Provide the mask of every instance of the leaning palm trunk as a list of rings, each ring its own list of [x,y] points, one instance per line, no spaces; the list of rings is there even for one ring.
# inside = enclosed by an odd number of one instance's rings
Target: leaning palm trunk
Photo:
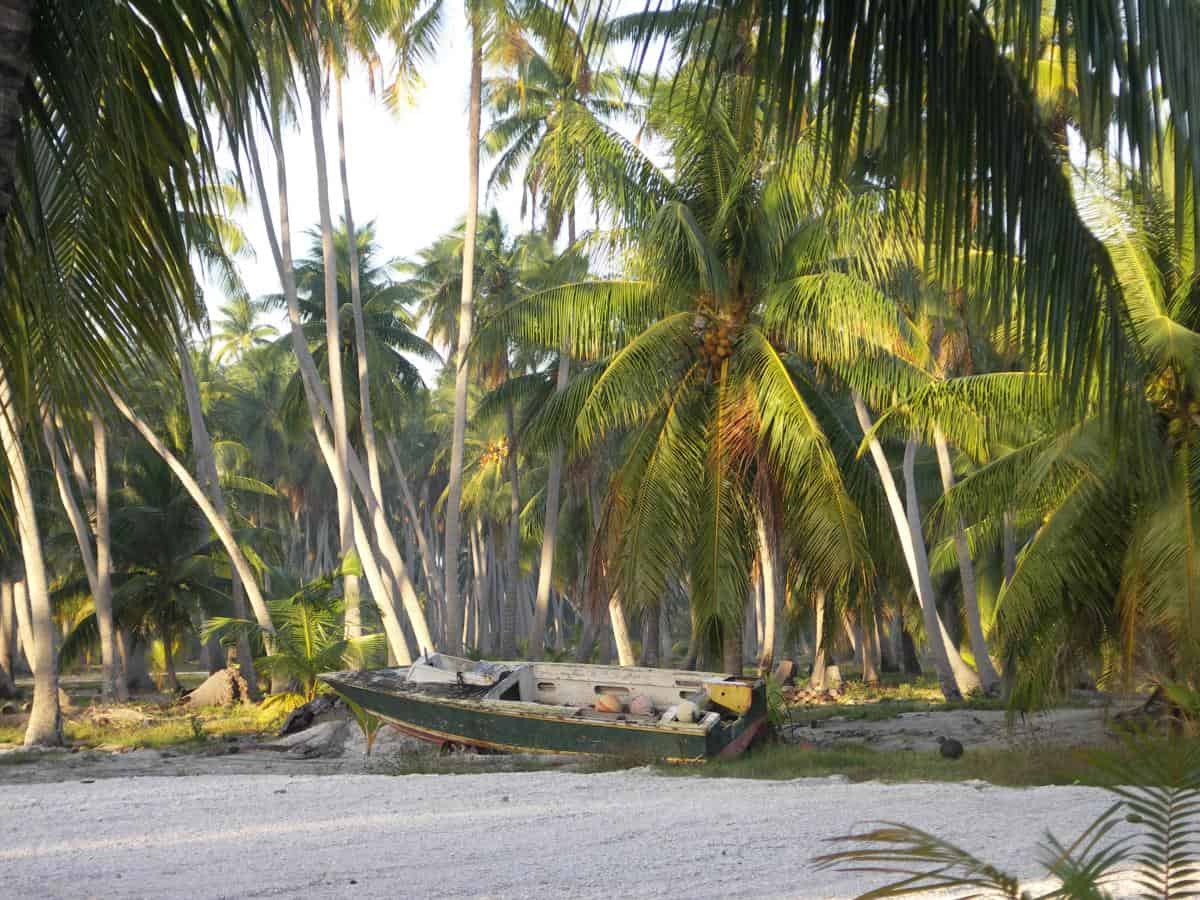
[[[0,365],[0,437],[7,464],[18,535],[24,562],[28,600],[27,613],[23,599],[17,598],[18,621],[24,617],[27,623],[23,630],[26,654],[34,679],[34,699],[24,739],[25,746],[60,746],[63,741],[61,714],[59,705],[57,661],[55,650],[55,631],[40,533],[36,518],[34,497],[27,463],[16,425],[16,413],[12,391],[4,368]]]
[[[288,313],[291,340],[314,435],[326,466],[332,471],[336,464],[334,451],[324,425],[325,419],[330,417],[330,400],[325,391],[303,333],[290,244],[290,222],[285,158],[276,123],[272,143],[277,169],[280,225],[277,232],[267,196],[260,162],[254,141],[249,143],[248,154],[260,201],[266,233],[282,286]],[[370,523],[379,552],[390,569],[391,580],[398,584],[405,612],[420,648],[431,650],[435,648],[423,610],[413,588],[401,555],[378,503],[370,504],[372,519]],[[361,494],[369,498],[373,495],[370,484],[355,454],[351,451],[349,457],[351,474]],[[386,593],[375,598],[383,613],[384,606],[394,613],[394,599]],[[390,582],[381,575],[379,581],[387,588]],[[367,557],[360,555],[364,566],[369,565]],[[401,649],[393,646],[392,651],[399,657]]]
[[[950,637],[937,611],[927,551],[921,527],[921,517],[914,471],[917,444],[913,441],[907,441],[905,450],[903,470],[907,500],[906,509],[915,569],[919,584],[920,595],[927,599],[927,604],[932,613],[933,635],[941,634],[941,642],[934,637],[930,642],[942,645],[951,669],[959,693],[965,695],[975,692],[981,687],[978,675],[965,664]]]
[[[473,324],[474,261],[478,213],[482,62],[482,25],[476,12],[470,24],[472,40],[468,140],[468,193],[463,252],[463,267],[456,354],[455,400],[445,519],[445,583],[444,596],[447,638],[452,653],[460,651],[465,609],[460,594],[458,562],[461,539],[461,506],[469,369],[469,354]]]
[[[955,523],[955,547],[960,575],[964,608],[972,651],[984,693],[992,694],[1000,688],[1000,678],[991,660],[981,621],[975,571],[962,518],[958,517]],[[935,428],[933,437],[939,464],[939,469],[944,492],[950,491],[954,484],[954,475],[946,439],[940,428]]]
[[[305,80],[308,87],[311,127],[316,160],[317,189],[324,275],[324,300],[326,357],[331,405],[331,422],[336,463],[331,472],[336,491],[339,534],[339,552],[344,559],[354,550],[354,534],[351,506],[353,502],[349,471],[349,438],[341,360],[340,313],[337,291],[337,264],[334,243],[323,126],[323,108],[319,73],[306,68]],[[346,635],[349,640],[362,635],[360,602],[357,576],[347,574],[343,579],[343,595]]]
[[[547,619],[557,539],[557,529],[564,451],[561,439],[552,451],[547,479],[545,520],[535,601],[535,614],[529,637],[528,653],[531,658],[538,659],[542,657],[544,635]],[[561,394],[565,391],[569,377],[569,358],[564,352],[559,359],[555,394]]]
[[[106,386],[106,392],[116,408],[134,427],[177,477],[205,517],[226,552],[237,575],[242,581],[256,621],[267,637],[265,641],[268,654],[272,652],[272,641],[270,637],[274,632],[268,608],[249,563],[237,542],[227,517],[219,512],[188,470],[157,436],[145,421],[136,415],[117,393]]]
[[[923,570],[916,556],[914,536],[921,531],[912,529],[912,520],[901,499],[885,454],[877,439],[872,438],[869,443],[869,449],[882,483],[899,540],[922,611],[930,653],[943,694],[949,699],[959,697],[962,693],[952,668],[946,640],[942,637],[944,630],[935,606],[927,560]],[[869,413],[861,397],[856,392],[853,397],[857,419],[865,435],[871,432],[872,424]],[[924,556],[924,543],[921,539],[921,551]],[[919,513],[916,520],[919,527]]]
[[[406,474],[401,463],[394,439],[389,435],[386,440],[390,458],[401,489],[403,503],[416,541],[426,585],[435,604],[440,596],[441,584],[436,574],[437,570],[434,555],[417,509],[416,500],[412,493]]]
[[[358,511],[357,507],[352,505],[352,512],[356,543],[369,586],[374,597],[379,598],[378,605],[388,645],[397,665],[408,665],[413,661],[404,632],[391,602],[382,602],[384,598],[390,598],[390,588],[382,582],[381,570],[374,558],[374,552]]]
[[[228,519],[228,510],[220,484],[211,439],[204,418],[198,383],[193,370],[189,350],[180,337],[177,342],[177,351],[180,361],[181,380],[189,419],[197,482],[221,517]],[[237,640],[238,665],[253,695],[257,696],[258,685],[248,636],[240,634]],[[234,615],[243,619],[247,616],[244,585],[236,571],[231,571],[231,591]]]

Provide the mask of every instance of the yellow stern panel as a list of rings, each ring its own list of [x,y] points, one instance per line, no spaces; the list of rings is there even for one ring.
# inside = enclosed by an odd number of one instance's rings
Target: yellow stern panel
[[[739,715],[744,714],[750,710],[753,697],[753,685],[745,683],[719,681],[710,681],[705,683],[705,689],[711,701]]]

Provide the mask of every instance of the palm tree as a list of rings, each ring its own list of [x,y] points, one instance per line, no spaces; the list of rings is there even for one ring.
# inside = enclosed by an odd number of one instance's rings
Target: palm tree
[[[222,317],[217,323],[217,329],[213,336],[217,349],[217,361],[241,359],[253,349],[271,342],[278,335],[274,326],[261,321],[262,306],[243,294],[230,300],[221,310]]]
[[[495,162],[488,186],[506,187],[520,177],[524,198],[528,198],[532,230],[540,199],[546,206],[546,232],[553,239],[563,222],[567,223],[569,245],[576,242],[575,210],[583,188],[587,188],[594,206],[609,196],[613,172],[594,165],[603,146],[623,140],[611,127],[612,120],[633,111],[623,98],[626,86],[625,73],[612,67],[593,67],[587,51],[593,45],[591,34],[578,35],[568,22],[560,33],[548,39],[545,53],[533,47],[517,59],[511,71],[488,79],[484,86],[485,100],[494,118],[482,140]],[[545,8],[534,5],[528,13],[535,18],[546,15]]]
[[[853,465],[853,450],[840,451],[826,430],[830,415],[808,360],[845,369],[858,354],[880,354],[901,339],[894,309],[866,283],[834,271],[807,272],[804,252],[814,233],[808,184],[816,170],[805,153],[775,163],[760,116],[752,77],[725,74],[712,105],[692,105],[700,75],[674,98],[665,91],[651,104],[650,118],[674,144],[673,179],[660,175],[657,211],[614,237],[626,257],[627,279],[583,282],[539,292],[518,306],[514,318],[521,337],[591,360],[562,395],[547,404],[542,429],[572,433],[577,452],[616,432],[628,435],[604,505],[599,554],[613,553],[622,595],[636,602],[656,603],[674,571],[686,571],[702,629],[723,642],[726,669],[741,672],[740,625],[758,545],[756,517],[764,497],[778,492],[793,553],[807,559],[814,580],[830,587],[861,581],[869,571],[864,517],[848,491],[842,464]]]

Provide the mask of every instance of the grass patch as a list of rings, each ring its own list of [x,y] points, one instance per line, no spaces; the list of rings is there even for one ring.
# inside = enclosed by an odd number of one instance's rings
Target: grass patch
[[[745,778],[775,780],[843,775],[852,781],[911,782],[947,782],[979,780],[1000,786],[1023,787],[1055,785],[1111,786],[1116,782],[1109,766],[1117,762],[1135,762],[1140,751],[1125,746],[1111,750],[1041,746],[1018,748],[969,748],[960,760],[948,760],[935,751],[875,750],[862,745],[849,744],[827,749],[809,749],[776,743],[734,760],[713,760],[701,766],[658,766],[663,773],[676,776]],[[1155,752],[1187,754],[1196,742],[1176,740],[1156,742]]]
[[[211,740],[220,740],[229,737],[253,737],[278,730],[283,715],[273,712],[264,712],[255,706],[212,707],[197,710],[167,709],[151,705],[130,704],[120,708],[137,709],[150,717],[146,722],[96,722],[86,712],[70,716],[64,721],[64,733],[69,745],[85,748],[131,749],[150,748],[158,749],[199,747]],[[0,743],[20,744],[24,737],[24,720],[0,723]]]

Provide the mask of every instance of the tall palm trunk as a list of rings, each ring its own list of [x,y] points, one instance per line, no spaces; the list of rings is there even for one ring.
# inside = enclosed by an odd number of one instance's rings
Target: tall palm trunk
[[[815,690],[824,690],[827,686],[828,651],[825,630],[826,595],[824,589],[820,589],[815,592],[814,601],[815,620],[812,670],[810,676],[810,687]]]
[[[969,637],[976,667],[984,692],[991,695],[1000,688],[1000,677],[991,660],[987,643],[982,627],[975,570],[963,521],[960,515],[956,521],[954,541],[962,588],[962,596]],[[949,492],[955,483],[948,445],[940,427],[934,430],[934,443],[939,465],[939,470],[944,492]]]
[[[310,117],[316,163],[317,189],[324,275],[324,301],[326,356],[331,406],[331,422],[336,463],[331,472],[336,491],[339,535],[339,552],[344,560],[354,549],[354,532],[351,507],[353,500],[350,484],[349,461],[349,439],[341,356],[340,307],[337,291],[337,263],[334,242],[324,135],[323,106],[319,73],[307,66],[305,76],[309,98]],[[348,638],[360,637],[362,632],[358,577],[351,575],[343,577],[343,599],[345,611],[345,633]]]
[[[620,589],[613,590],[608,605],[608,617],[618,658],[618,665],[625,667],[637,665],[628,625],[623,608]],[[592,521],[594,531],[599,534],[603,517],[600,500],[597,494],[597,484],[593,481],[589,481],[588,487]],[[608,642],[603,641],[602,646]]]
[[[331,473],[336,467],[336,456],[323,422],[331,417],[330,402],[303,333],[290,240],[290,221],[286,164],[277,122],[272,131],[272,144],[276,165],[279,203],[279,228],[277,232],[266,191],[261,165],[254,142],[250,142],[248,152],[270,248],[282,286],[288,313],[290,335],[312,428],[322,458]],[[374,502],[370,524],[376,545],[400,591],[403,607],[419,647],[431,650],[435,648],[424,611],[409,578],[402,557],[379,504]],[[373,494],[370,483],[351,449],[348,453],[351,474],[359,491],[367,498]],[[382,615],[395,617],[394,601],[388,594],[375,598]],[[370,565],[367,554],[360,554],[364,567]],[[397,646],[392,650],[399,657],[403,651]],[[386,586],[381,574],[379,580]]]
[[[13,594],[13,581],[6,577],[0,579],[0,699],[8,699],[16,696],[15,678],[13,654],[15,640],[16,612]]]
[[[869,449],[883,487],[901,546],[921,608],[930,652],[943,694],[949,699],[961,697],[961,691],[952,668],[946,640],[942,637],[944,630],[934,603],[931,578],[927,561],[921,566],[916,554],[912,519],[905,509],[885,454],[877,439],[871,438]],[[864,435],[870,433],[872,426],[870,415],[862,398],[855,392],[853,399],[857,418]],[[921,537],[921,554],[924,558],[924,543]],[[919,535],[919,512],[916,519],[918,527],[915,535]]]
[[[779,607],[780,579],[780,571],[777,562],[777,548],[772,535],[768,533],[764,518],[761,514],[756,517],[759,541],[759,556],[763,593],[762,616],[762,638],[759,650],[758,668],[761,674],[768,673],[772,670],[776,639],[776,618]]]
[[[336,127],[339,152],[339,170],[343,199],[345,227],[349,238],[348,245],[352,310],[355,334],[358,390],[360,405],[360,427],[373,497],[368,498],[369,516],[374,519],[374,505],[382,505],[383,499],[380,463],[375,431],[371,397],[368,354],[361,291],[356,227],[354,223],[348,178],[348,168],[344,120],[343,85],[340,73],[334,77],[335,89]],[[388,593],[394,595],[394,583]]]
[[[191,362],[190,353],[181,336],[177,341],[177,352],[180,362],[181,379],[189,421],[197,482],[214,507],[221,516],[228,520],[228,509],[220,484],[210,435],[205,422],[198,383]],[[249,639],[244,634],[237,638],[238,665],[252,693],[257,696],[258,685]],[[243,619],[247,617],[245,588],[235,569],[231,574],[231,591],[234,616]]]
[[[106,429],[102,418],[94,412],[89,414],[93,437],[93,464],[95,472],[95,486],[91,484],[82,456],[57,415],[43,422],[43,437],[47,438],[47,430],[54,439],[53,443],[48,442],[60,494],[72,523],[92,592],[101,648],[102,673],[101,696],[106,699],[128,700],[129,692],[117,646],[112,603],[111,574],[111,539],[109,521],[109,474]],[[86,527],[79,529],[73,519],[79,515],[78,506],[73,510],[67,505],[68,499],[73,499],[70,487],[65,482],[65,465],[57,448],[58,439],[66,450],[72,477],[93,525],[91,533],[95,543],[94,570]]]
[[[34,699],[24,739],[25,745],[58,746],[63,742],[62,725],[58,694],[58,677],[54,626],[42,545],[29,470],[16,425],[16,410],[13,394],[5,369],[0,365],[0,438],[7,463],[18,535],[24,562],[28,603],[26,655],[34,677]],[[18,608],[18,616],[25,610]]]
[[[470,26],[472,39],[468,138],[468,191],[463,254],[463,267],[456,354],[455,400],[445,519],[445,584],[444,595],[447,638],[451,652],[460,652],[464,610],[459,588],[458,562],[461,539],[461,505],[467,398],[469,379],[469,351],[473,324],[474,264],[478,211],[482,65],[482,25],[477,14],[473,14]]]
[[[234,570],[244,585],[256,622],[268,636],[265,641],[268,653],[271,653],[274,629],[266,602],[254,577],[253,571],[237,542],[227,517],[219,512],[188,470],[143,420],[134,413],[121,397],[110,388],[106,388],[106,392],[116,408],[142,436],[176,476],[199,508],[213,530],[230,560]]]
[[[108,444],[107,429],[101,416],[93,411],[90,415],[93,435],[94,479],[94,532],[96,547],[96,565],[97,581],[94,597],[97,620],[100,631],[101,655],[106,679],[111,668],[114,695],[118,701],[129,700],[129,691],[117,649],[117,640],[112,601],[112,550],[111,546]]]
[[[520,543],[520,514],[521,508],[519,484],[519,469],[516,450],[515,404],[510,400],[506,406],[507,466],[510,485],[510,503],[506,553],[506,565],[508,573],[508,583],[502,600],[500,645],[502,658],[513,659],[516,654],[516,608],[520,579],[519,551]]]
[[[412,657],[403,629],[390,598],[390,586],[382,582],[383,570],[376,561],[373,548],[356,505],[352,504],[351,509],[355,538],[363,569],[366,574],[369,586],[377,602],[389,648],[398,665],[406,665],[411,663]]]
[[[564,445],[560,439],[552,451],[547,479],[545,520],[535,601],[535,614],[529,637],[529,657],[539,660],[543,654],[543,641],[549,607],[549,601],[557,539],[557,529],[564,452]],[[564,351],[559,358],[556,385],[556,394],[563,394],[568,382],[570,365],[569,358]]]

